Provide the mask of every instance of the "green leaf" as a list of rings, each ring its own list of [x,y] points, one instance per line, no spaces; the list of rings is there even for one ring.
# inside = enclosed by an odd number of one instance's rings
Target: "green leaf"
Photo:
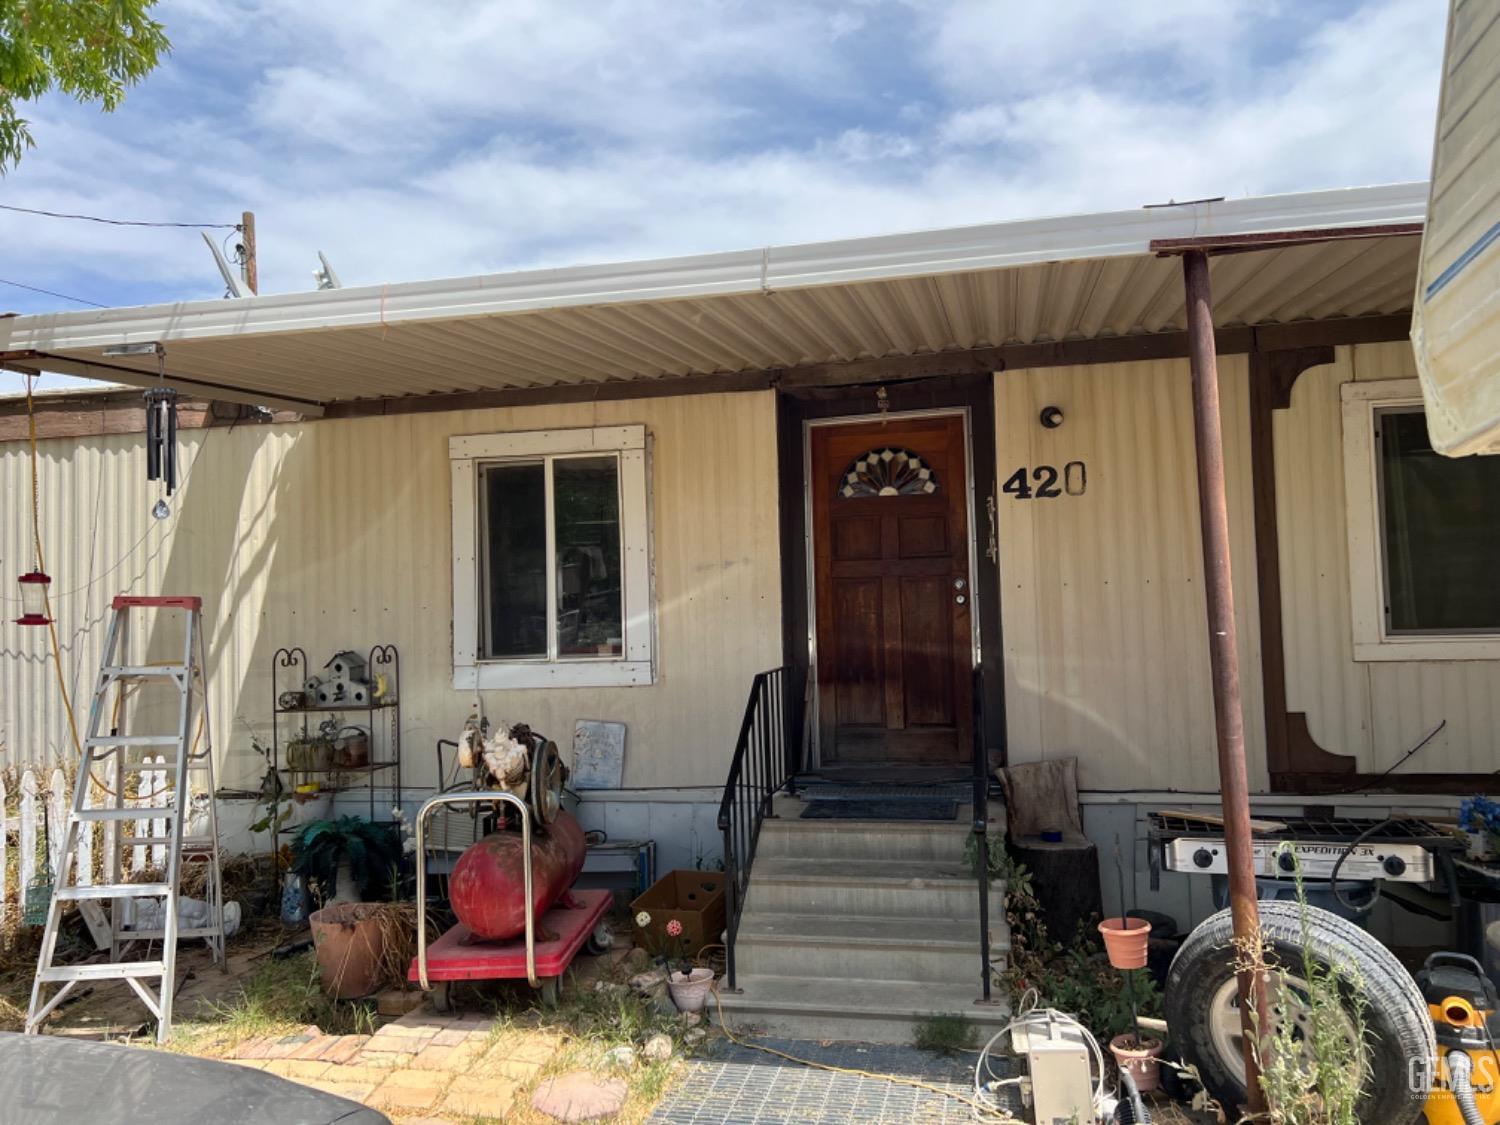
[[[0,174],[14,166],[26,149],[34,144],[26,119],[20,115],[18,104],[33,102],[54,89],[84,103],[97,103],[106,111],[115,110],[123,99],[125,89],[152,72],[171,47],[161,25],[150,16],[156,0],[0,0]]]

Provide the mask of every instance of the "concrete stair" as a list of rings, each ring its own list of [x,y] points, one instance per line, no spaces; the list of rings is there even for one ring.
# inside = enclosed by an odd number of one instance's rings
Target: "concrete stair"
[[[782,796],[762,828],[736,944],[738,992],[721,994],[725,1015],[735,1028],[795,1038],[910,1043],[915,1020],[938,1015],[964,1014],[987,1037],[1008,1020],[1008,1008],[995,990],[993,1003],[982,1004],[977,880],[962,860],[972,818],[966,805],[952,822],[801,820],[802,801]],[[1002,969],[1009,946],[1002,883],[990,884],[991,961]]]

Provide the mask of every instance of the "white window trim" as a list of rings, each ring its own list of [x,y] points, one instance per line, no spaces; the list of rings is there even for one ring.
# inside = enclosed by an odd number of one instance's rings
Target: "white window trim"
[[[1393,635],[1386,632],[1384,563],[1380,522],[1379,471],[1374,434],[1375,413],[1382,408],[1423,406],[1419,380],[1407,379],[1345,382],[1341,386],[1346,518],[1350,582],[1353,653],[1355,661],[1500,660],[1500,635]]]
[[[458,436],[450,438],[449,449],[452,476],[454,688],[459,690],[629,686],[654,683],[654,596],[651,566],[647,435],[645,425],[634,425]],[[480,465],[548,456],[598,453],[617,452],[620,462],[623,656],[608,658],[485,660],[479,657],[480,616],[479,473]],[[552,603],[555,577],[548,575],[549,607]]]

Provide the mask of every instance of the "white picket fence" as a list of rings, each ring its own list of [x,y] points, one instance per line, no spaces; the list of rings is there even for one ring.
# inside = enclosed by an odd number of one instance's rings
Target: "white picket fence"
[[[36,772],[29,768],[20,775],[17,814],[6,816],[0,838],[0,917],[8,906],[10,863],[18,863],[18,903],[24,902],[25,892],[37,876],[39,855],[38,841],[45,832],[48,858],[54,883],[60,878],[71,789],[64,772],[59,768],[52,770],[44,789]],[[140,818],[134,822],[116,821],[89,824],[80,834],[75,849],[77,882],[86,886],[93,883],[93,863],[96,843],[103,858],[112,855],[118,827],[124,825],[129,837],[166,840],[168,822],[163,818]],[[137,796],[125,799],[127,807],[161,806],[169,802],[167,769],[141,771]],[[125,877],[165,863],[166,842],[134,845],[125,855]],[[116,788],[116,767],[111,763],[97,780],[110,789]],[[8,807],[5,779],[0,776],[0,809]],[[92,801],[104,805],[107,796],[96,787]],[[146,760],[165,763],[165,757],[160,756]]]

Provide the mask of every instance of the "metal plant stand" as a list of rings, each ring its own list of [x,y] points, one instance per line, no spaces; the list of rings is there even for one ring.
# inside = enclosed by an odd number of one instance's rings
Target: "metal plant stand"
[[[387,679],[384,693],[361,704],[319,705],[282,705],[302,693],[311,671],[305,651],[300,647],[278,648],[272,659],[273,734],[272,743],[272,767],[281,772],[287,743],[294,738],[308,738],[310,720],[344,715],[356,719],[362,714],[369,742],[367,761],[362,765],[330,765],[326,768],[287,767],[291,782],[288,799],[296,801],[297,777],[317,779],[324,784],[321,792],[341,793],[366,788],[368,795],[369,819],[375,820],[376,776],[388,773],[395,807],[401,804],[401,691],[398,649],[393,645],[376,645],[368,651],[367,667],[372,677],[378,674]],[[279,849],[280,824],[272,824],[273,853]]]

